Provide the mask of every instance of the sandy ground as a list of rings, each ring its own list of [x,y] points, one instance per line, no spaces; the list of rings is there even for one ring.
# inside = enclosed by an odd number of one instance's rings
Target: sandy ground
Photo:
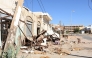
[[[76,42],[76,38],[80,38],[81,39],[81,43],[77,44],[73,44],[67,43],[65,45],[61,45],[62,43],[59,45],[52,45],[52,44],[49,46],[50,47],[45,50],[48,52],[44,53],[22,53],[21,50],[18,54],[18,57],[16,58],[23,58],[21,57],[28,58],[92,58],[92,41],[87,40],[82,38],[83,37],[75,36],[69,36],[68,40],[69,38],[70,42],[71,40],[75,40]],[[53,52],[54,47],[55,48],[64,48],[69,52],[67,53],[71,53],[68,55],[64,55],[56,53]],[[72,45],[73,49],[74,47],[81,48],[81,50],[77,50],[79,49],[75,50],[72,51],[67,49]]]

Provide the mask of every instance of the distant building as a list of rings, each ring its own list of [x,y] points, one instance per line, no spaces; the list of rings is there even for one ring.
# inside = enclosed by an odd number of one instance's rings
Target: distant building
[[[92,33],[92,25],[88,25],[90,26],[86,26],[84,29],[86,34],[87,33]]]
[[[74,25],[72,26],[64,26],[64,30],[66,31],[73,32],[75,30],[73,29],[79,28],[81,30],[85,27],[82,25]]]

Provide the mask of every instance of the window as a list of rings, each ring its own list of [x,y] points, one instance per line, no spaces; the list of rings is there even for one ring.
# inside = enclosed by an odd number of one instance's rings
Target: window
[[[32,22],[29,21],[27,21],[27,26],[26,26],[26,34],[28,37],[31,37],[32,35],[31,33],[32,32]],[[27,28],[27,26],[29,27]],[[28,28],[30,28],[28,29]],[[30,30],[29,30],[30,29]],[[31,31],[31,32],[30,32]]]

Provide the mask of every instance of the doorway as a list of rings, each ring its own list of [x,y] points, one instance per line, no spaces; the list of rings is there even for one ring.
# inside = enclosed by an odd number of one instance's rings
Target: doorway
[[[1,36],[2,47],[3,47],[6,41],[8,33],[10,28],[11,22],[13,20],[9,19],[3,18],[0,20],[0,23],[1,27],[0,25],[1,33],[0,37]]]
[[[37,27],[37,36],[40,32],[40,27]]]

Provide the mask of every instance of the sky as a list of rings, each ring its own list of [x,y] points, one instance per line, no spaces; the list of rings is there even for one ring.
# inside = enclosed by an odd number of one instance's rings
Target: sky
[[[64,25],[72,25],[70,24],[75,25],[84,25],[85,26],[92,25],[92,11],[91,7],[92,9],[92,4],[91,0],[89,0],[89,3],[88,0],[24,0],[24,6],[28,8],[30,11],[35,12],[46,12],[52,17],[52,21],[49,23],[55,24],[59,24],[59,23],[61,20],[61,24]]]

